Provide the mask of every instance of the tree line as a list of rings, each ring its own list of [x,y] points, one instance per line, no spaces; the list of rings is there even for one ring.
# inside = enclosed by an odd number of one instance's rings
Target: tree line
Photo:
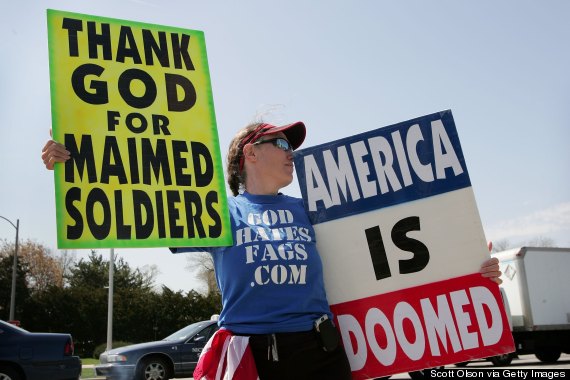
[[[64,251],[56,255],[40,243],[28,240],[19,244],[15,308],[15,319],[20,321],[21,327],[33,332],[63,332],[72,334],[77,354],[83,357],[91,357],[96,346],[106,342],[107,332],[107,320],[109,260],[105,260],[102,255],[93,250],[86,259],[77,260],[68,252]],[[194,322],[207,319],[221,311],[220,295],[217,289],[210,288],[206,295],[193,290],[188,292],[174,291],[165,286],[157,289],[154,271],[130,267],[121,257],[114,260],[113,335],[114,341],[136,343],[162,339],[179,329]],[[3,241],[0,247],[0,319],[9,320],[14,245]]]

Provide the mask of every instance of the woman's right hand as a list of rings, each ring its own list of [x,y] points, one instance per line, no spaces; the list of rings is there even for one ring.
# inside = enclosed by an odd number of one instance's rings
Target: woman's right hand
[[[65,146],[53,140],[48,140],[42,150],[42,159],[47,169],[53,170],[55,162],[63,162],[67,161],[70,157],[70,151],[66,150]]]

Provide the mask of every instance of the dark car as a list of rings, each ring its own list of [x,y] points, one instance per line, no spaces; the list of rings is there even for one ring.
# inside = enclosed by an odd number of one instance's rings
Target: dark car
[[[200,354],[207,341],[218,329],[217,320],[208,320],[194,323],[185,327],[160,341],[130,345],[110,350],[101,354],[100,359],[101,364],[95,367],[96,375],[105,376],[109,380],[116,379],[127,380],[163,380],[180,377],[191,377],[197,363]]]
[[[0,320],[0,379],[5,380],[77,380],[81,373],[81,362],[79,357],[74,355],[74,347],[71,335],[59,333],[32,333],[7,322]]]

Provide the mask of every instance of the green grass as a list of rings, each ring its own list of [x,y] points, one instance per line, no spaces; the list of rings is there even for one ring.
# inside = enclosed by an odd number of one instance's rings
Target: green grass
[[[104,377],[97,377],[93,368],[85,368],[85,366],[82,370],[81,379],[104,379]],[[92,365],[99,364],[99,360],[91,358],[82,358],[81,361],[82,361],[82,365]]]
[[[83,368],[80,379],[104,379],[104,377],[97,377],[95,373],[95,370],[91,368]]]

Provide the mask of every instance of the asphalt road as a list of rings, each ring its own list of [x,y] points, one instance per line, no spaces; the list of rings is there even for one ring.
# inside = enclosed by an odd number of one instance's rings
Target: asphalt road
[[[482,360],[471,362],[466,367],[457,367],[453,365],[446,366],[445,368],[449,370],[464,370],[462,377],[466,377],[465,372],[478,369],[498,370],[503,375],[499,378],[505,378],[502,372],[504,370],[508,370],[511,379],[515,379],[524,378],[517,376],[516,371],[520,369],[535,369],[543,371],[548,370],[554,371],[562,369],[570,370],[570,354],[562,354],[562,355],[556,364],[545,364],[541,362],[533,355],[523,355],[518,358],[515,358],[509,366],[503,367],[496,367],[491,364],[491,362]],[[405,373],[391,376],[390,379],[410,379],[409,374]],[[194,380],[191,378],[184,378],[178,380]],[[457,375],[451,378],[457,378]],[[98,380],[104,378],[98,377]]]

